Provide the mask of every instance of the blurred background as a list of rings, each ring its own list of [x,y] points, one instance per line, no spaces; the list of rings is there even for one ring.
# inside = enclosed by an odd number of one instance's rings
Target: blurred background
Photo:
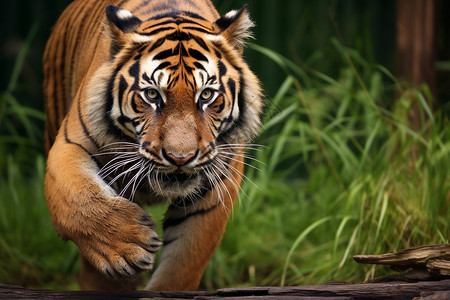
[[[431,243],[448,243],[450,211],[450,129],[449,122],[450,100],[450,23],[446,14],[450,9],[450,2],[443,0],[247,0],[214,0],[221,15],[248,2],[251,15],[256,24],[254,37],[245,53],[246,59],[264,84],[266,107],[262,132],[256,143],[264,146],[248,150],[250,164],[239,202],[232,216],[222,244],[206,271],[201,288],[208,289],[237,286],[318,284],[333,280],[359,282],[388,273],[386,268],[357,265],[350,257],[357,254],[378,254]],[[76,248],[71,242],[64,243],[57,235],[50,222],[43,194],[43,178],[45,171],[43,132],[44,125],[41,60],[46,41],[59,15],[71,1],[18,0],[3,3],[5,15],[1,18],[0,52],[0,283],[40,288],[78,289],[76,278],[79,266]],[[156,220],[161,220],[166,207],[146,208]],[[139,282],[147,281],[149,274],[139,276]]]

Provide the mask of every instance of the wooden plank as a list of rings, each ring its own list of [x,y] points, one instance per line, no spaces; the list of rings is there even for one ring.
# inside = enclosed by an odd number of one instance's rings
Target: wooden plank
[[[14,286],[4,285],[0,285],[0,299],[92,299],[96,300],[115,299],[200,299],[208,300],[215,299],[326,299],[366,299],[370,298],[387,299],[407,299],[424,296],[431,297],[440,292],[440,297],[445,297],[450,296],[450,279],[436,281],[427,281],[412,283],[397,282],[385,283],[341,284],[311,285],[287,287],[262,287],[234,288],[220,289],[215,292],[206,292],[202,291],[188,292],[155,292],[145,291],[123,292],[112,292],[62,291],[32,290]]]
[[[196,297],[209,296],[215,295],[212,293],[200,291],[192,292],[163,292],[141,291],[62,291],[40,290],[26,289],[21,287],[8,285],[0,285],[0,299],[60,299],[64,300],[73,299],[87,299],[100,300],[113,299],[111,300],[119,299],[177,299],[195,299]]]
[[[288,287],[261,287],[251,288],[229,289],[221,289],[217,291],[218,295],[223,297],[243,295],[266,296],[293,296],[336,297],[352,297],[357,299],[366,298],[385,298],[408,297],[416,297],[420,296],[420,292],[450,291],[450,279],[438,281],[411,283],[374,283],[352,284],[338,284],[316,285]]]

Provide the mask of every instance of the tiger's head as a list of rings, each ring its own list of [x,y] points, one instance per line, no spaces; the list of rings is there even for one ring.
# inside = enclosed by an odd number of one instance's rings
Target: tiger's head
[[[110,40],[110,57],[91,82],[90,113],[91,123],[97,123],[96,128],[102,128],[100,123],[109,125],[98,132],[99,145],[103,145],[126,141],[127,153],[133,153],[133,159],[122,154],[124,160],[132,161],[131,167],[138,174],[133,185],[144,176],[148,177],[152,188],[160,195],[172,197],[184,197],[200,193],[205,186],[218,184],[221,176],[229,177],[229,163],[234,159],[234,155],[242,156],[245,143],[250,142],[259,131],[262,105],[259,81],[242,58],[243,47],[253,24],[249,18],[247,8],[229,12],[212,23],[197,15],[187,12],[177,12],[159,16],[143,21],[127,10],[110,5],[106,10],[106,31]],[[102,169],[104,173],[111,172],[114,163],[109,163]]]

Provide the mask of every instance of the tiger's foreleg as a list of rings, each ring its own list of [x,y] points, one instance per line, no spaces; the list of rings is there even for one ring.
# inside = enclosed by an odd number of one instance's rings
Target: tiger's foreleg
[[[83,288],[90,289],[116,289],[121,288],[120,284],[115,283],[113,279],[124,277],[130,277],[139,271],[152,269],[154,263],[156,250],[158,252],[161,243],[156,234],[154,224],[149,215],[136,204],[124,198],[118,197],[114,190],[105,183],[98,175],[99,168],[93,157],[80,141],[75,142],[64,135],[65,128],[61,128],[60,133],[49,153],[45,181],[45,190],[48,206],[52,221],[56,229],[63,239],[73,241],[78,247],[83,258],[81,275],[80,283]]]
[[[197,289],[203,274],[214,252],[220,244],[227,222],[232,211],[233,205],[237,197],[243,169],[242,159],[237,158],[231,164],[228,175],[222,177],[223,185],[220,183],[201,200],[186,207],[178,207],[172,204],[166,213],[163,225],[163,237],[164,243],[159,265],[146,288],[150,290],[193,290]]]

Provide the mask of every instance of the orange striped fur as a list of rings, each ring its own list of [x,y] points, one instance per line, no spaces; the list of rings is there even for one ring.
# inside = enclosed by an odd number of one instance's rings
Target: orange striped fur
[[[242,53],[252,25],[246,7],[220,16],[209,0],[156,0],[146,1],[128,0],[112,1],[75,0],[61,15],[48,41],[43,60],[46,120],[46,146],[48,154],[45,190],[48,207],[54,226],[63,239],[72,241],[79,247],[81,258],[80,286],[84,289],[133,289],[133,276],[139,272],[154,269],[155,254],[162,247],[161,258],[146,289],[154,290],[191,290],[197,288],[204,270],[219,244],[238,192],[244,167],[244,146],[255,137],[259,130],[262,105],[259,81],[242,58]],[[154,204],[162,201],[170,201],[163,223],[163,238],[158,238],[152,218],[137,204]]]

